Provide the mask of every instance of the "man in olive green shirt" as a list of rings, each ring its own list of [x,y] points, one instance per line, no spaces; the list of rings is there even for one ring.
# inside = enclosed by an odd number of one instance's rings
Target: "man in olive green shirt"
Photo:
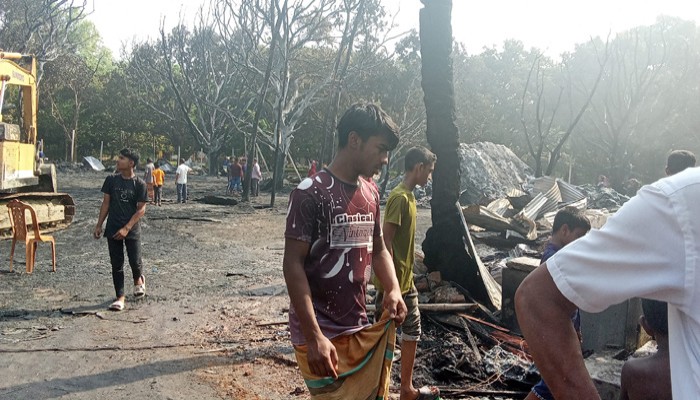
[[[413,278],[416,220],[416,202],[413,192],[416,186],[426,186],[434,167],[437,156],[424,147],[414,147],[408,151],[405,157],[405,173],[403,181],[390,193],[384,212],[383,237],[387,248],[392,256],[398,281],[407,307],[407,316],[401,327],[401,400],[434,399],[439,396],[439,389],[432,387],[424,387],[417,389],[413,386],[412,376],[417,344],[421,334],[420,315],[418,308],[417,290],[414,285]],[[382,305],[383,290],[377,279],[373,279],[374,283],[377,288],[377,304]]]

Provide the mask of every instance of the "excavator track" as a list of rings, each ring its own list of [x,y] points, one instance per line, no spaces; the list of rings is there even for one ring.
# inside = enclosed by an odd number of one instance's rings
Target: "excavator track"
[[[6,208],[7,203],[13,199],[17,199],[32,206],[36,212],[39,223],[41,233],[47,233],[66,228],[72,221],[75,215],[75,204],[73,199],[70,195],[63,193],[41,192],[23,192],[25,193],[4,194],[0,195],[0,239],[8,239],[12,237],[11,223]]]

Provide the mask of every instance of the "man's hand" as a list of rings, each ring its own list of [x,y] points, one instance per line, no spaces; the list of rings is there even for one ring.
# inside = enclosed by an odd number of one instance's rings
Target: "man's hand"
[[[128,234],[130,230],[125,226],[123,227],[113,235],[113,239],[118,240],[122,240],[127,237]]]
[[[101,225],[97,225],[94,230],[93,235],[95,239],[97,239],[101,238],[103,230]]]
[[[395,321],[397,325],[402,324],[406,317],[407,313],[407,308],[403,300],[400,290],[397,289],[390,292],[385,292],[383,300],[383,308],[389,313],[389,317]]]
[[[307,347],[308,351],[307,356],[309,366],[312,373],[318,376],[325,377],[331,376],[335,379],[337,379],[338,358],[335,346],[325,336],[320,335],[313,341],[307,343]]]

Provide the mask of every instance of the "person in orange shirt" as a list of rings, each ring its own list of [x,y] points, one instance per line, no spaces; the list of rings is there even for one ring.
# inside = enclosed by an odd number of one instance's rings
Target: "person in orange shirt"
[[[162,192],[162,188],[164,184],[164,175],[165,177],[164,171],[160,168],[160,164],[156,163],[152,172],[154,185],[154,202],[157,206],[161,206]]]

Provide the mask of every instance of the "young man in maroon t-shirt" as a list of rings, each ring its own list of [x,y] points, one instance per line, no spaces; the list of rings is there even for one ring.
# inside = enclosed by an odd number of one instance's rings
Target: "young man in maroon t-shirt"
[[[316,376],[338,378],[338,353],[331,340],[344,335],[352,335],[369,325],[365,307],[365,291],[372,266],[385,291],[383,307],[398,324],[405,318],[406,309],[395,273],[393,263],[382,239],[377,190],[362,176],[373,176],[388,162],[388,152],[398,144],[398,129],[389,116],[379,107],[373,104],[357,103],[345,112],[338,125],[338,152],[332,163],[312,177],[304,179],[290,195],[286,229],[283,268],[291,303],[289,315],[292,341],[295,346],[306,346],[310,371]]]

